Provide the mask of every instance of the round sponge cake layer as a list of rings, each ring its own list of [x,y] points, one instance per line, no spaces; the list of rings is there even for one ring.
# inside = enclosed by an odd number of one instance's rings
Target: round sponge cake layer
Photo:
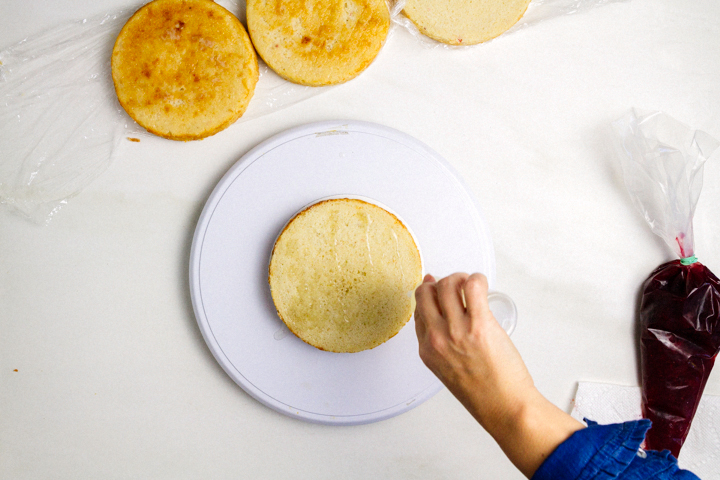
[[[386,39],[390,23],[389,11],[385,0],[247,0],[248,29],[254,45],[262,58],[274,71],[287,80],[304,85],[317,86],[336,84],[350,80],[363,71],[375,58]]]
[[[375,205],[357,199],[335,199],[317,203],[302,211],[289,222],[275,243],[269,268],[269,281],[272,297],[279,315],[291,331],[305,342],[320,349],[335,352],[357,352],[378,346],[398,333],[411,317],[414,309],[414,290],[422,280],[422,267],[420,254],[410,232],[394,215]]]
[[[253,94],[258,78],[257,57],[245,29],[235,16],[210,0],[154,0],[141,8],[128,20],[117,38],[112,55],[112,75],[119,102],[131,117],[150,132],[173,140],[196,140],[212,135],[229,126],[244,113]]]
[[[466,45],[480,43],[494,38],[512,27],[524,15],[530,0],[407,0],[403,12],[417,27],[424,34],[440,42],[455,45]]]

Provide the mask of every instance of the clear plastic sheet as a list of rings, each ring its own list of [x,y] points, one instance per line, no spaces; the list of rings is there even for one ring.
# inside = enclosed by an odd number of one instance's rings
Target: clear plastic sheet
[[[125,120],[118,110],[119,105],[114,97],[109,72],[109,54],[114,40],[109,36],[120,29],[127,16],[119,13],[61,26],[36,37],[25,40],[0,52],[0,119],[3,129],[0,135],[0,150],[3,160],[0,164],[0,202],[16,207],[20,212],[38,221],[49,219],[57,210],[107,168]]]
[[[622,163],[625,181],[629,194],[653,231],[665,240],[680,258],[663,264],[654,270],[643,285],[639,313],[643,416],[654,422],[646,437],[645,446],[651,450],[669,450],[677,457],[685,440],[720,347],[720,280],[695,257],[692,220],[702,185],[703,163],[718,149],[718,142],[703,131],[695,131],[661,112],[641,113],[633,111],[613,124],[619,139],[618,150]]]
[[[3,160],[0,164],[0,203],[10,206],[36,222],[47,223],[60,208],[107,169],[121,140],[128,136],[135,137],[148,134],[125,113],[116,99],[110,71],[110,57],[115,40],[120,30],[133,11],[128,10],[93,17],[59,26],[0,51],[0,123],[3,127],[0,137],[0,150]],[[296,85],[283,80],[260,61],[260,78],[248,109],[238,123],[277,111],[325,91],[329,87],[315,88]],[[244,2],[227,1],[220,3],[244,21]]]
[[[586,12],[600,6],[611,3],[625,2],[630,0],[531,0],[527,10],[521,19],[512,27],[499,37],[529,26],[555,18]],[[434,40],[422,34],[414,24],[402,13],[406,0],[392,0],[391,11],[392,22],[406,29],[424,46],[430,48],[467,48],[475,45],[458,46],[445,44]]]
[[[631,198],[653,231],[669,245],[678,258],[694,256],[694,246],[692,220],[703,183],[703,167],[706,160],[713,154],[720,144],[706,132],[694,130],[662,112],[641,112],[635,109],[612,124],[620,140],[618,146],[626,186]]]

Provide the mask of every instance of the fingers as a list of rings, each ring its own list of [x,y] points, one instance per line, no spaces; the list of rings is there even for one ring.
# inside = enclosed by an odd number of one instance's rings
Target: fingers
[[[438,300],[441,312],[450,325],[463,320],[466,313],[462,297],[462,287],[469,276],[465,273],[455,273],[440,280],[437,284]]]
[[[467,312],[471,320],[482,318],[488,315],[492,315],[489,308],[488,297],[488,287],[487,278],[483,275],[479,273],[475,273],[467,278],[463,287],[467,308]]]
[[[433,276],[427,275],[415,292],[416,301],[415,320],[416,333],[420,342],[426,339],[429,330],[442,336],[450,335],[450,338],[460,338],[471,330],[479,326],[478,320],[493,319],[489,308],[487,296],[488,288],[486,276],[478,273],[471,275],[464,273],[455,273],[436,282]]]
[[[414,313],[416,335],[419,341],[422,341],[425,337],[427,329],[419,311],[417,306]]]
[[[428,322],[432,325],[436,324],[441,315],[437,300],[437,294],[434,276],[427,274],[423,280],[423,282],[415,291],[416,306],[415,311],[415,321],[416,333],[419,340],[424,339],[428,326]]]

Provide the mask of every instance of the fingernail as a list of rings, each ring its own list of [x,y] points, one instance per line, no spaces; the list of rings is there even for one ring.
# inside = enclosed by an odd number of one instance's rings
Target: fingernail
[[[434,282],[435,282],[435,278],[430,274],[426,274],[423,280],[423,283]]]

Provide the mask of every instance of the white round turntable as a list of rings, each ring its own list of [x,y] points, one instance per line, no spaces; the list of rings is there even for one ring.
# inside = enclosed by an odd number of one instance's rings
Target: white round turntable
[[[394,337],[374,349],[352,354],[327,353],[306,344],[290,333],[278,317],[269,292],[267,266],[274,242],[285,223],[304,206],[324,197],[349,196],[370,198],[394,211],[412,231],[423,254],[424,270],[439,278],[456,271],[485,273],[492,290],[495,274],[494,253],[489,233],[476,201],[450,165],[422,142],[396,130],[375,124],[352,121],[334,121],[304,125],[272,137],[243,156],[218,183],[201,214],[193,241],[190,263],[191,296],[198,324],[210,350],[228,375],[255,399],[281,413],[317,423],[351,425],[383,420],[413,408],[437,393],[443,386],[419,359],[413,319]]]

